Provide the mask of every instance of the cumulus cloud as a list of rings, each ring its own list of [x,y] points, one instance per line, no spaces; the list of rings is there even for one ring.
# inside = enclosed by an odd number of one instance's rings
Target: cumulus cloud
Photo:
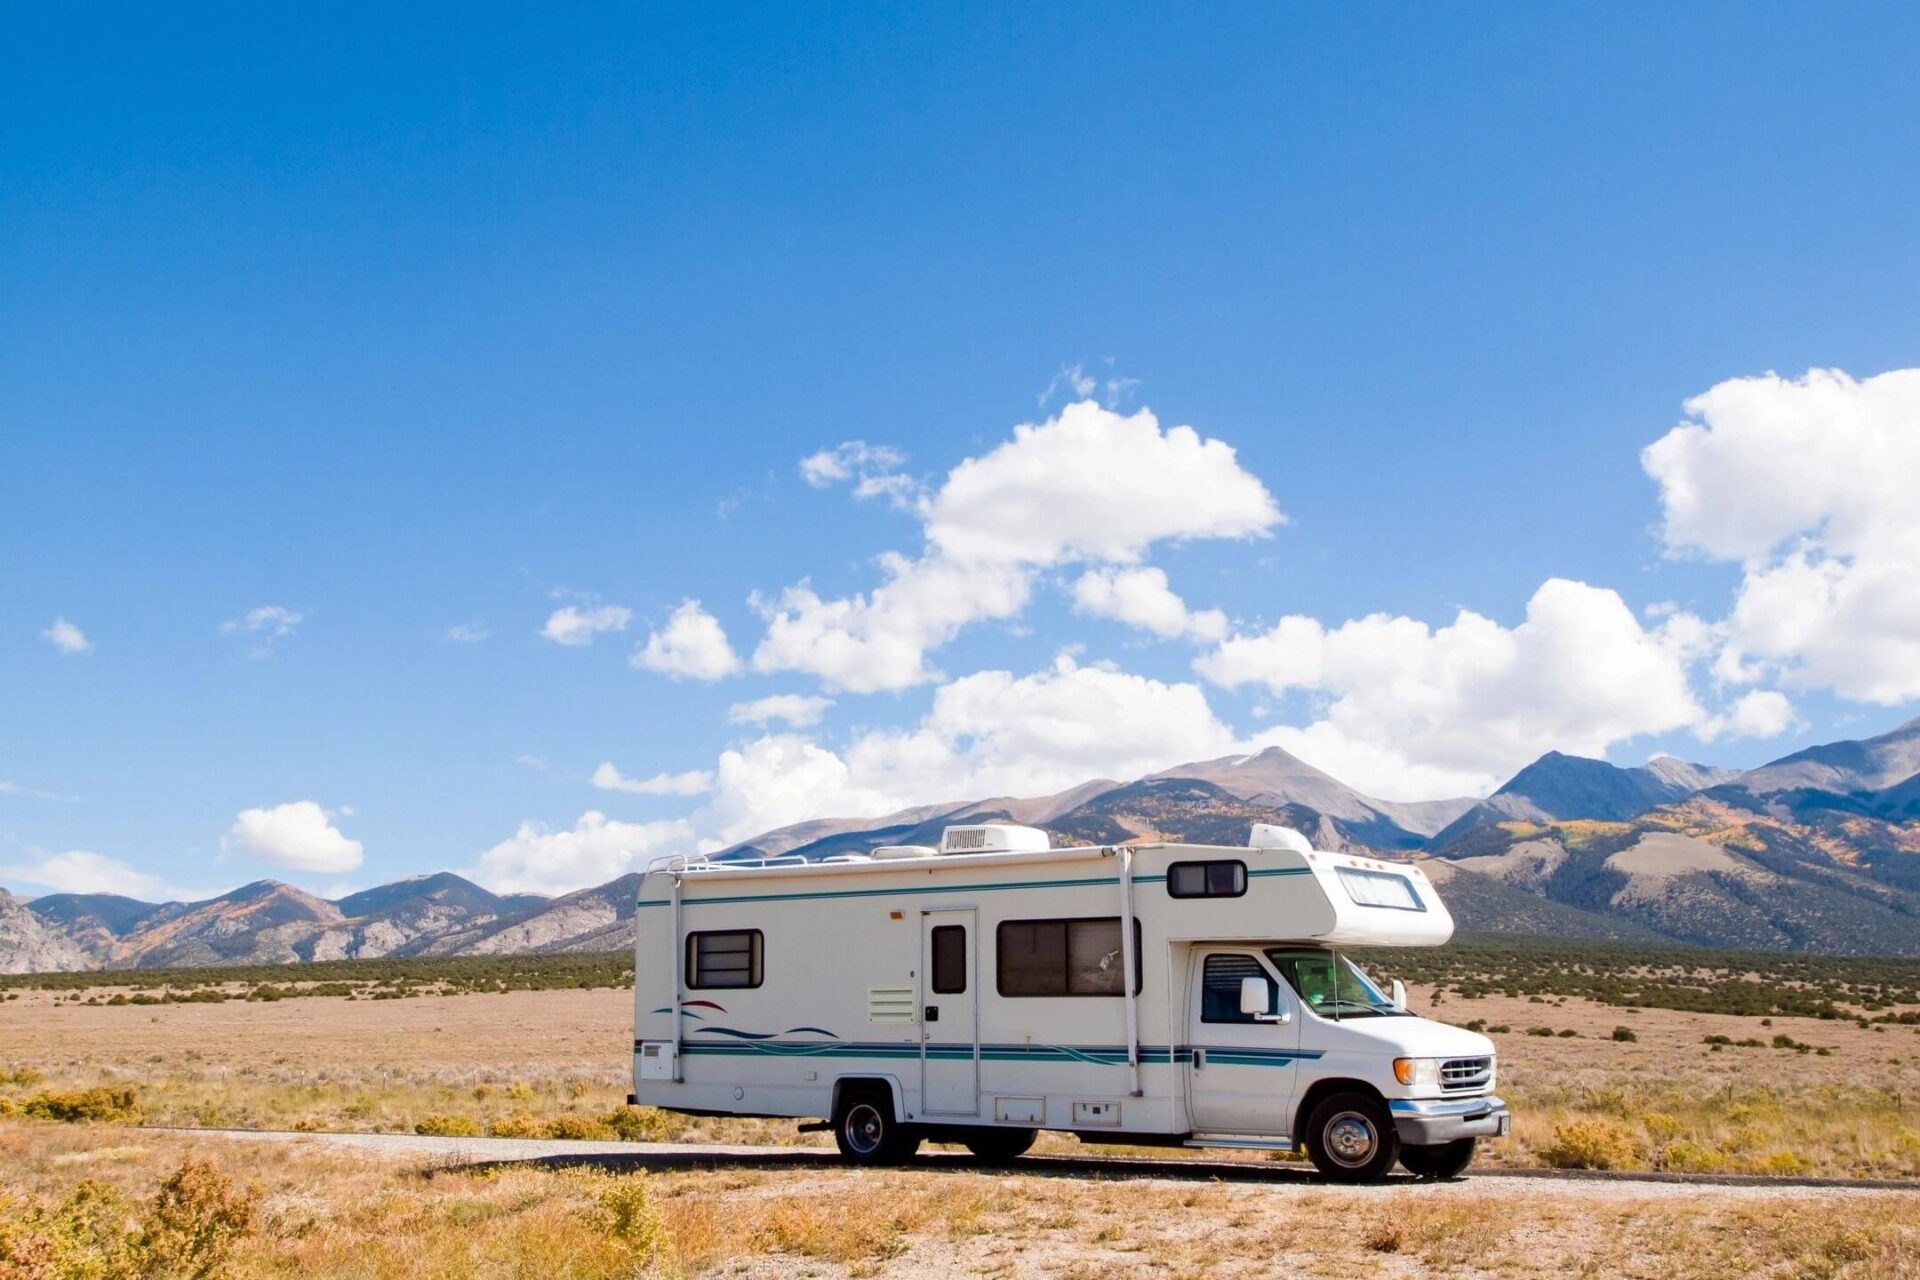
[[[742,667],[741,661],[732,648],[720,623],[694,599],[687,599],[676,608],[664,627],[651,633],[645,645],[632,654],[631,665],[664,674],[676,679],[718,680],[738,673]]]
[[[534,822],[522,823],[513,836],[482,853],[473,877],[497,892],[534,892],[556,894],[600,884],[632,871],[644,870],[651,857],[695,851],[692,826],[681,819],[642,823],[613,821],[597,810],[584,812],[571,829],[552,830]]]
[[[1134,565],[1156,541],[1264,536],[1284,518],[1262,482],[1239,466],[1232,448],[1182,425],[1164,429],[1149,410],[1124,415],[1083,400],[1043,423],[1017,426],[1012,440],[956,466],[937,490],[914,504],[924,517],[925,545],[918,559],[892,552],[877,558],[885,581],[870,592],[825,599],[805,581],[757,604],[769,627],[752,660],[759,671],[807,671],[833,688],[857,692],[893,691],[941,678],[927,656],[972,623],[1013,618],[1026,607],[1037,570],[1070,562]]]
[[[79,627],[62,617],[57,617],[41,635],[63,654],[79,654],[91,651],[93,646]]]
[[[732,704],[728,711],[728,722],[736,724],[765,724],[783,722],[793,728],[805,728],[816,724],[833,704],[833,699],[815,695],[780,694]]]
[[[1529,602],[1525,621],[1512,629],[1465,609],[1449,624],[1436,629],[1417,619],[1377,614],[1329,628],[1312,618],[1290,615],[1265,632],[1234,636],[1194,664],[1204,677],[1225,687],[1257,686],[1278,694],[1302,690],[1323,702],[1319,717],[1305,726],[1279,727],[1262,736],[1364,791],[1390,799],[1417,799],[1449,794],[1483,794],[1549,748],[1596,757],[1617,741],[1706,723],[1707,716],[1691,689],[1685,640],[1643,626],[1614,591],[1556,578],[1542,585]]]
[[[714,781],[712,771],[693,770],[677,773],[662,772],[645,779],[627,778],[612,762],[602,762],[591,777],[591,784],[596,788],[636,794],[686,796],[700,794],[711,790]]]
[[[209,896],[205,892],[179,888],[162,878],[141,871],[125,861],[82,849],[55,853],[28,848],[24,861],[0,866],[0,879],[13,884],[25,883],[49,892],[82,894],[109,893],[151,901],[192,900]]]
[[[1802,723],[1789,698],[1782,693],[1772,690],[1755,690],[1738,697],[1725,713],[1710,717],[1695,730],[1702,741],[1711,741],[1723,736],[1761,738],[1777,737]]]
[[[1072,587],[1075,610],[1088,615],[1115,619],[1167,638],[1186,636],[1201,641],[1219,641],[1226,635],[1227,619],[1220,610],[1192,611],[1170,587],[1165,572],[1155,566],[1112,569],[1098,568],[1085,571]]]
[[[872,592],[835,599],[823,599],[806,582],[789,588],[773,600],[754,600],[768,627],[752,658],[755,668],[763,672],[800,671],[815,675],[832,689],[863,693],[902,689],[938,678],[938,673],[927,661],[928,652],[948,642],[968,623],[1014,617],[1025,607],[1031,592],[1031,573],[1020,566],[960,563],[938,556],[917,561],[892,552],[879,558],[886,581]]]
[[[540,635],[555,643],[570,647],[587,646],[599,633],[624,631],[631,621],[633,614],[631,609],[615,604],[595,607],[565,606],[555,611],[544,624]]]
[[[1221,440],[1203,438],[1189,425],[1162,429],[1151,410],[1125,415],[1082,400],[1045,423],[1017,425],[1013,439],[954,468],[928,505],[927,538],[933,547],[958,560],[1048,565],[1073,559],[1132,564],[1156,541],[1263,536],[1285,519],[1261,481],[1239,466],[1234,449]]]
[[[1642,465],[1660,488],[1664,540],[1670,554],[1739,563],[1742,575],[1732,613],[1720,629],[1725,652],[1714,664],[1715,676],[1737,684],[1771,680],[1792,686],[1829,689],[1849,699],[1891,705],[1920,696],[1920,499],[1920,370],[1906,368],[1858,381],[1839,370],[1814,370],[1795,380],[1771,374],[1722,382],[1685,404],[1688,418],[1642,452]]]
[[[316,802],[304,800],[269,807],[242,810],[221,845],[225,850],[300,870],[336,874],[356,869],[364,859],[362,843],[348,838],[333,825],[325,811]]]

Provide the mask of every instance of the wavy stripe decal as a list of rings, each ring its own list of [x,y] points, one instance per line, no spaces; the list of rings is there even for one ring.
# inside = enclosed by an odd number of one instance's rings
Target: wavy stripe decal
[[[688,1042],[681,1047],[685,1054],[708,1056],[814,1056],[892,1060],[919,1059],[923,1045],[911,1042],[784,1041],[769,1033],[751,1033],[728,1028],[702,1027],[697,1030],[735,1037],[732,1042]],[[1073,1062],[1104,1066],[1125,1066],[1127,1059],[1125,1046],[1110,1045],[1089,1046],[1022,1044],[982,1044],[978,1049],[982,1061]],[[1323,1051],[1202,1045],[1211,1062],[1227,1065],[1286,1067],[1297,1061],[1319,1059]],[[1190,1063],[1196,1046],[1179,1044],[1170,1051],[1166,1046],[1141,1046],[1142,1063]],[[940,1060],[967,1060],[975,1056],[972,1044],[925,1044],[925,1057]],[[829,1034],[818,1028],[796,1028]]]

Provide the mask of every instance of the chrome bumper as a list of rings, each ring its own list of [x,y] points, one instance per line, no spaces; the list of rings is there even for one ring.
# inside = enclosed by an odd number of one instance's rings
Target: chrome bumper
[[[1388,1105],[1401,1143],[1422,1146],[1446,1143],[1465,1138],[1503,1136],[1510,1131],[1511,1115],[1503,1100],[1490,1095],[1463,1099],[1411,1100],[1390,1100]]]

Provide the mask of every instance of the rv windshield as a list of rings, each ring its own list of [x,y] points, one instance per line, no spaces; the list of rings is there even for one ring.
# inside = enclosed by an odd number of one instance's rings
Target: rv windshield
[[[1303,1002],[1317,1014],[1335,1020],[1349,1017],[1398,1016],[1402,1013],[1359,967],[1339,952],[1313,949],[1274,949],[1266,952],[1268,958],[1293,987]]]

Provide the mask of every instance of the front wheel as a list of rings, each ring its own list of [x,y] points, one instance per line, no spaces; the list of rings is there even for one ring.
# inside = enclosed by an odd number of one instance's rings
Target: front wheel
[[[1037,1130],[1022,1128],[995,1128],[986,1129],[968,1137],[964,1144],[979,1161],[986,1164],[1001,1164],[1009,1162],[1026,1153],[1036,1141]]]
[[[910,1132],[894,1118],[890,1097],[877,1091],[863,1091],[848,1095],[843,1101],[834,1122],[835,1140],[841,1155],[849,1161],[864,1164],[895,1163],[909,1158],[919,1146],[920,1138]]]
[[[1398,1136],[1388,1111],[1378,1099],[1360,1093],[1343,1093],[1326,1098],[1313,1109],[1304,1135],[1311,1160],[1323,1176],[1339,1182],[1369,1182],[1384,1179],[1400,1154]]]
[[[1401,1148],[1400,1164],[1417,1177],[1444,1180],[1458,1177],[1470,1164],[1475,1155],[1476,1138],[1464,1138],[1450,1142],[1424,1146],[1408,1146]]]

